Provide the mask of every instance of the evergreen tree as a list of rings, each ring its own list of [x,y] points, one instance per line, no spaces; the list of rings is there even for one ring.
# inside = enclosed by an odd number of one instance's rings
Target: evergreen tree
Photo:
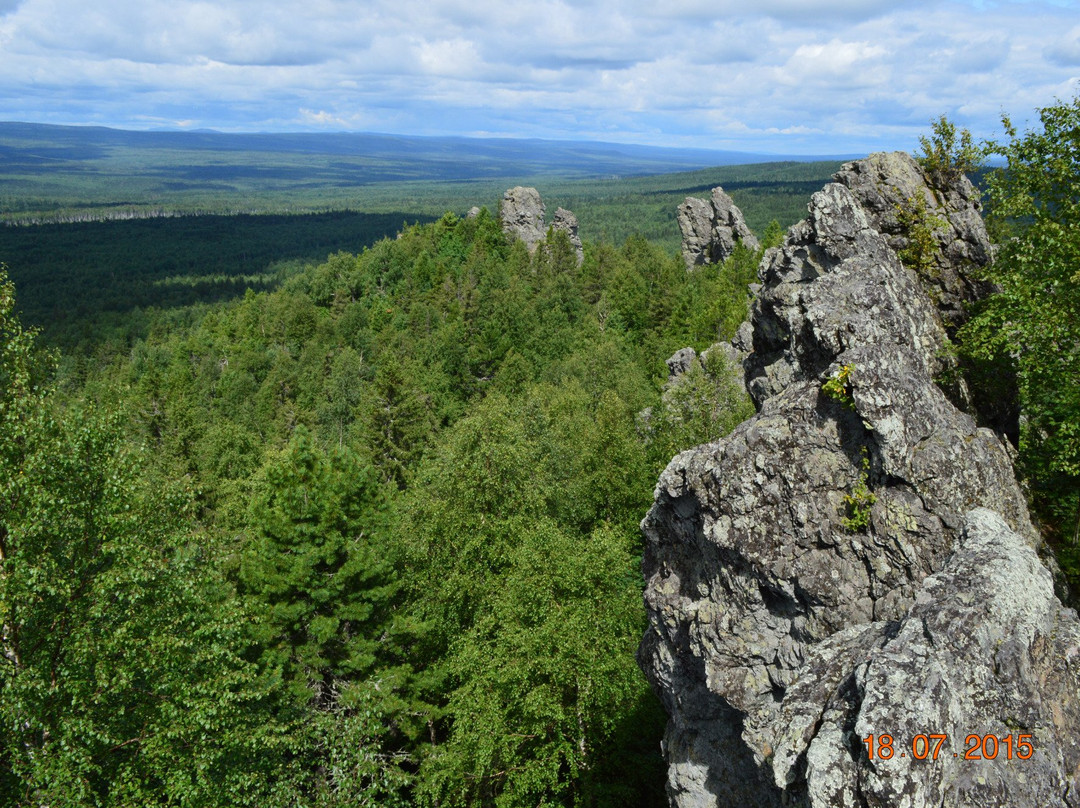
[[[301,779],[320,805],[384,804],[394,801],[409,779],[402,765],[410,759],[405,747],[423,722],[422,707],[408,702],[412,669],[404,660],[415,631],[397,612],[399,590],[393,553],[387,538],[387,500],[375,473],[345,447],[323,452],[304,427],[298,427],[285,451],[270,460],[262,473],[249,524],[253,535],[241,553],[240,583],[255,618],[251,634],[264,664],[280,672],[298,703],[314,711],[303,743],[308,775]]]
[[[326,453],[317,446],[307,428],[299,426],[285,450],[271,459],[263,470],[249,522],[252,535],[242,552],[240,582],[258,615],[255,639],[265,657],[281,669],[286,679],[311,690],[317,703],[330,704],[337,681],[362,679],[372,673],[379,658],[380,636],[393,628],[393,605],[398,587],[386,540],[387,501],[374,472],[345,447]]]

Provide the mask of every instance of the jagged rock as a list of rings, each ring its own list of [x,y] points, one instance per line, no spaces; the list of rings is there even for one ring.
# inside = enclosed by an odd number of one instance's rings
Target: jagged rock
[[[673,381],[678,377],[688,372],[698,358],[697,352],[691,347],[687,347],[679,350],[665,361],[669,371],[669,383]]]
[[[714,241],[725,239],[730,235],[732,240],[730,249],[725,250],[728,254],[734,247],[734,242],[739,241],[752,249],[757,249],[761,246],[753,233],[747,226],[741,210],[734,203],[730,196],[725,193],[721,186],[716,186],[711,193],[711,202],[715,214]]]
[[[713,224],[713,211],[709,202],[695,197],[688,197],[677,209],[677,218],[682,236],[682,253],[688,269],[710,262],[711,239]]]
[[[534,188],[518,186],[505,191],[500,207],[500,220],[505,233],[524,242],[532,253],[546,235],[545,220],[545,208],[538,191]]]
[[[722,440],[680,453],[662,474],[644,522],[646,599],[650,625],[638,659],[670,717],[665,742],[672,805],[692,806],[1043,805],[1077,805],[1080,794],[1080,621],[1057,601],[1034,549],[1038,541],[1001,439],[954,406],[933,381],[949,338],[930,286],[900,261],[887,236],[846,186],[834,183],[812,197],[808,219],[791,229],[783,246],[766,254],[760,270],[762,286],[751,315],[753,352],[746,360],[748,387],[760,411]],[[966,734],[1031,735],[1038,760],[982,763],[963,759]],[[917,761],[909,755],[914,735],[948,733],[948,759]],[[904,759],[869,761],[861,738],[891,734]],[[835,398],[822,390],[831,378]]]
[[[967,320],[970,305],[992,293],[994,285],[977,277],[993,258],[993,251],[981,215],[980,194],[963,174],[949,177],[930,175],[906,152],[874,154],[865,159],[845,164],[833,178],[850,189],[864,211],[871,226],[883,235],[891,248],[904,257],[935,304],[941,323],[951,338]],[[1019,444],[1019,407],[1014,378],[996,377],[994,393],[974,398],[960,374],[953,372],[957,361],[950,355],[939,357],[940,370],[952,379],[945,391],[957,406],[978,416],[982,423]],[[912,249],[918,234],[913,232],[912,222],[917,215],[930,224],[928,250]]]
[[[524,242],[531,253],[545,240],[547,233],[545,222],[545,206],[538,191],[534,188],[518,186],[505,191],[500,207],[500,220],[505,233]],[[575,250],[579,267],[583,263],[584,255],[582,242],[578,234],[578,220],[573,213],[560,207],[555,212],[552,223],[552,229],[565,232]]]
[[[901,255],[911,244],[910,220],[921,205],[931,223],[936,250],[927,254],[925,263],[911,262],[923,285],[932,294],[945,324],[951,333],[967,320],[967,305],[993,292],[992,284],[977,279],[976,272],[992,260],[993,252],[981,215],[980,194],[965,176],[959,175],[946,184],[932,177],[906,152],[881,153],[843,165],[833,179],[849,188],[867,214],[872,227],[884,235],[890,246]]]
[[[467,211],[466,216],[467,219],[471,219],[475,218],[480,215],[481,209],[477,206],[473,206]]]
[[[844,186],[832,182],[812,197],[809,217],[791,228],[783,245],[765,256],[760,272],[763,287],[753,306],[753,353],[748,366],[749,391],[758,405],[794,382],[817,378],[840,353],[852,347],[901,340],[912,349],[911,356],[931,377],[941,371],[947,337],[929,297],[921,291],[917,277],[904,268],[884,237],[872,227],[860,204]]]
[[[565,232],[574,248],[577,256],[577,262],[579,266],[583,263],[584,257],[583,245],[578,233],[579,226],[576,216],[571,212],[559,206],[555,212],[552,224],[552,229]]]
[[[740,324],[731,342],[732,346],[742,354],[747,355],[753,350],[753,329],[749,319]],[[751,290],[755,296],[760,293],[760,284],[751,284],[751,287],[758,287]]]
[[[682,252],[688,270],[698,265],[723,262],[732,252],[736,243],[741,242],[752,249],[758,249],[760,245],[756,238],[746,225],[741,211],[719,185],[712,190],[710,202],[693,197],[687,197],[677,210],[677,217],[683,239]]]
[[[1016,533],[992,510],[976,509],[968,513],[956,550],[939,572],[924,579],[909,612],[899,621],[873,623],[834,635],[809,653],[797,680],[785,695],[778,721],[758,727],[751,718],[744,733],[771,747],[773,786],[777,792],[791,791],[791,786],[805,777],[802,804],[817,806],[885,805],[906,808],[929,806],[1067,806],[1080,785],[1076,764],[1080,757],[1075,728],[1080,725],[1076,694],[1080,684],[1080,622],[1053,597],[1051,578],[1026,539]],[[968,735],[1009,737],[1013,757],[1002,742],[993,760],[966,760],[964,752],[972,747]],[[878,745],[884,735],[892,736],[893,758],[870,765],[863,739],[873,736]],[[944,735],[937,759],[916,759],[933,749],[930,735]],[[1036,751],[1026,761],[1016,757],[1022,734]]]

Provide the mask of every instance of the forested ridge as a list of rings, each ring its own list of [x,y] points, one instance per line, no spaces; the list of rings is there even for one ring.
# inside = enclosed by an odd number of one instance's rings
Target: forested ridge
[[[704,348],[730,337],[743,320],[761,254],[739,246],[728,261],[687,270],[682,258],[642,237],[587,243],[581,265],[566,235],[555,230],[533,255],[487,212],[418,223],[357,253],[337,252],[315,265],[294,265],[275,280],[181,316],[151,313],[144,328],[77,362],[51,349],[19,318],[15,283],[0,277],[0,805],[511,806],[666,805],[660,743],[664,717],[633,658],[644,627],[639,527],[658,474],[677,451],[724,435],[753,410],[719,350],[665,392],[666,358],[682,347]],[[960,334],[959,347],[970,374],[1019,379],[1021,470],[1066,574],[1076,576],[1077,482],[1076,138],[1079,103],[1044,109],[1044,129],[997,146],[1010,165],[987,182],[1002,253],[990,279],[1000,287]],[[968,170],[960,144],[940,125],[923,161],[932,171]],[[1032,275],[1031,249],[1047,258]]]
[[[17,728],[3,748],[0,788],[10,804],[521,804],[661,804],[663,779],[658,748],[662,717],[633,660],[643,625],[637,523],[651,496],[651,481],[674,451],[720,434],[747,414],[747,403],[724,368],[701,373],[678,400],[660,401],[663,359],[685,344],[704,348],[741,323],[758,255],[743,249],[726,264],[688,274],[681,260],[637,237],[619,247],[591,246],[581,267],[568,240],[559,233],[532,256],[486,213],[412,226],[358,254],[341,253],[288,279],[281,288],[210,309],[193,328],[153,334],[77,385],[63,382],[15,317],[12,284],[4,285],[4,377],[5,605],[18,632],[5,630],[4,723]]]

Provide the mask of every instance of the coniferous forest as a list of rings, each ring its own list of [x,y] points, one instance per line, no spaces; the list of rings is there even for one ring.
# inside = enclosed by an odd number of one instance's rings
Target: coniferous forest
[[[746,416],[748,405],[724,368],[703,374],[679,401],[662,404],[658,392],[665,358],[685,344],[705,348],[742,321],[758,255],[742,250],[726,264],[687,274],[681,259],[634,237],[620,247],[592,246],[581,267],[566,236],[553,237],[533,257],[486,213],[415,225],[357,255],[338,253],[266,290],[208,309],[188,328],[160,329],[109,359],[65,365],[18,322],[12,283],[3,286],[4,654],[10,667],[0,696],[6,728],[0,787],[8,804],[376,805],[657,804],[662,801],[661,714],[633,660],[643,627],[637,526],[658,472],[676,450],[717,436]]]
[[[65,328],[65,312],[101,285],[59,280],[52,308],[36,300],[28,315],[6,268],[0,280],[0,804],[16,806],[654,806],[666,804],[660,744],[665,717],[634,661],[644,627],[639,528],[659,473],[677,451],[724,435],[754,410],[719,351],[691,372],[674,394],[662,395],[670,354],[730,338],[744,318],[761,253],[738,246],[730,259],[689,271],[675,251],[640,236],[587,242],[581,264],[567,236],[555,230],[532,255],[485,209],[470,218],[451,214],[387,231],[374,219],[366,248],[275,267],[205,267],[213,294],[190,297],[192,262],[164,265],[133,307],[113,306],[107,319],[83,312]],[[1008,164],[985,182],[1002,250],[993,279],[1001,289],[972,320],[962,349],[971,373],[1015,373],[1025,414],[1019,465],[1066,574],[1076,576],[1077,432],[1076,122],[1080,104],[1043,109],[1043,129],[992,145]],[[948,138],[925,146],[936,170],[967,170]],[[776,223],[763,234],[766,247],[780,242]],[[124,268],[117,289],[139,270]]]

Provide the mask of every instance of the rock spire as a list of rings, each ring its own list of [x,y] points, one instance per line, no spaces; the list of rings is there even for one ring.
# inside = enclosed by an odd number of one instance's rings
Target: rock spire
[[[532,253],[546,237],[547,229],[545,222],[545,206],[536,188],[518,186],[505,191],[500,207],[500,219],[503,231],[512,237],[521,240]],[[555,212],[551,226],[553,230],[565,232],[576,252],[578,264],[582,263],[584,257],[583,246],[578,233],[578,222],[573,213],[560,207]]]
[[[693,197],[687,197],[677,210],[677,217],[682,236],[682,253],[688,270],[700,265],[712,263],[722,263],[733,251],[736,243],[740,242],[755,250],[759,248],[759,242],[746,224],[742,212],[720,186],[713,189],[709,201]]]

